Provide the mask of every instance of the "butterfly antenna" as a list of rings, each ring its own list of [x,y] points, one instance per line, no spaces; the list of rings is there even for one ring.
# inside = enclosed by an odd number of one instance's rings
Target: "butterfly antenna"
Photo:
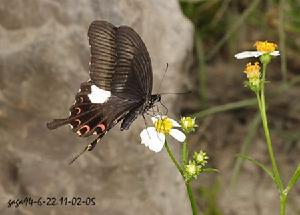
[[[173,94],[180,94],[178,95],[183,94],[189,94],[193,92],[190,90],[189,91],[183,92],[172,92],[160,93],[160,95]]]
[[[159,85],[158,91],[159,93],[164,79],[166,75],[166,73],[168,69],[168,64],[167,62],[166,66],[162,79]]]
[[[166,67],[162,78],[159,85],[158,92],[160,92],[160,90],[162,86],[163,81],[166,75],[168,68],[168,63],[166,63]],[[161,95],[170,94],[189,94],[193,92],[190,90],[186,92],[178,92],[172,93],[174,92],[168,93],[170,92],[164,93],[158,93]]]

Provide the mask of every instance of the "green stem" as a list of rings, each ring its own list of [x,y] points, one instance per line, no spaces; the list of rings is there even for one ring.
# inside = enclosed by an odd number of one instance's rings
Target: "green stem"
[[[191,206],[193,214],[194,215],[198,215],[197,207],[196,202],[194,198],[190,184],[188,182],[184,184],[186,184],[186,187],[188,194]]]
[[[261,115],[262,106],[261,108],[262,105],[261,104],[261,99],[259,93],[256,93],[258,106],[259,106],[260,114]]]
[[[297,182],[300,178],[300,164],[299,164],[296,169],[293,175],[288,183],[287,187],[286,188],[285,192],[288,193]]]
[[[174,156],[172,151],[169,147],[167,141],[165,141],[165,145],[164,145],[167,150],[169,156],[173,162],[174,164],[175,165],[182,176],[184,178],[183,170],[182,169]]]
[[[184,167],[187,163],[188,153],[187,147],[187,143],[185,140],[182,147],[182,163],[183,169]]]
[[[280,215],[285,215],[286,207],[287,193],[284,189],[281,177],[279,172],[274,153],[271,140],[268,124],[266,112],[265,95],[265,84],[266,70],[268,62],[262,62],[263,64],[263,69],[260,95],[258,91],[256,94],[259,108],[261,114],[261,118],[267,145],[268,151],[272,166],[272,173],[274,177],[274,181],[280,193]]]
[[[285,215],[286,209],[287,194],[287,193],[283,191],[282,193],[281,191],[280,198],[280,215]]]
[[[262,81],[260,99],[259,103],[260,109],[262,122],[266,140],[268,150],[270,158],[272,165],[272,170],[276,184],[280,192],[284,191],[283,190],[283,186],[282,182],[278,168],[275,157],[273,149],[270,135],[268,125],[266,112],[265,97],[265,93],[264,89],[266,72],[267,63],[263,63],[263,70]],[[259,98],[259,97],[260,96],[256,97]]]
[[[185,183],[189,198],[193,214],[194,215],[198,215],[196,203],[193,195],[192,190],[189,183],[187,182]],[[167,141],[165,141],[165,145],[164,145],[167,151],[169,156],[180,173],[184,180],[184,175],[183,170],[176,159],[172,151],[168,145]],[[187,153],[184,154],[186,155],[182,156],[186,158],[184,159],[187,159]],[[184,142],[185,145],[188,143]]]

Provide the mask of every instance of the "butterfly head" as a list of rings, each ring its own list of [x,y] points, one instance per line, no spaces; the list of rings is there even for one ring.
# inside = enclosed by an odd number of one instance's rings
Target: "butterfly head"
[[[161,95],[159,94],[153,94],[155,95],[151,95],[144,107],[144,112],[146,112],[151,108],[153,107],[155,103],[160,102],[161,102]]]
[[[151,95],[151,96],[148,103],[150,108],[151,107],[156,103],[159,102],[161,102],[161,95],[159,94],[153,94],[155,95]]]

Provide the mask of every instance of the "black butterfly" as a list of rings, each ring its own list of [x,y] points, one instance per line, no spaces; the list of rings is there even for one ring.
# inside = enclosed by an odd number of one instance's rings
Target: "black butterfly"
[[[159,94],[152,95],[153,75],[150,57],[145,45],[139,35],[131,28],[127,26],[123,26],[117,27],[105,21],[93,21],[90,26],[88,32],[89,42],[91,50],[90,73],[90,80],[82,83],[79,91],[75,97],[75,104],[70,107],[70,117],[63,119],[56,119],[47,123],[47,127],[52,130],[67,124],[71,125],[73,131],[82,137],[86,137],[95,134],[99,136],[86,147],[84,151],[93,149],[98,141],[114,126],[121,121],[121,130],[128,129],[137,116],[145,114],[149,109],[153,107],[155,102],[160,102],[161,98]]]

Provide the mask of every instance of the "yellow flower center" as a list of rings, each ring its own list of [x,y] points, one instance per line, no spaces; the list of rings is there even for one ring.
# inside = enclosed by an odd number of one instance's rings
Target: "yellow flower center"
[[[275,51],[277,47],[278,46],[274,43],[269,42],[265,41],[257,41],[254,46],[256,47],[257,51],[259,51],[269,53]]]
[[[249,63],[247,64],[245,69],[244,72],[245,73],[247,74],[247,78],[250,79],[259,79],[260,75],[260,69],[259,62],[255,62],[254,64]]]
[[[160,133],[169,134],[172,128],[173,128],[173,124],[171,120],[170,119],[166,117],[167,118],[158,119],[154,124],[156,131]]]

